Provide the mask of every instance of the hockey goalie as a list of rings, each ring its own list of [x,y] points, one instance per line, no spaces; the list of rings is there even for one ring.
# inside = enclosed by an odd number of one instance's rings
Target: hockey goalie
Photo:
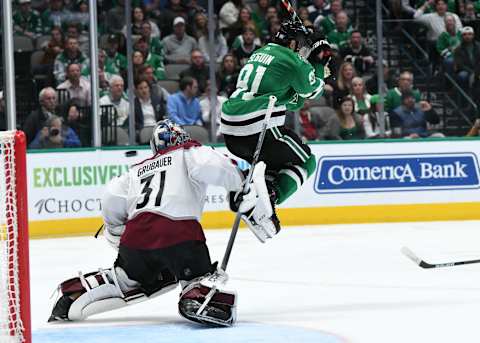
[[[236,320],[236,297],[234,292],[220,290],[216,287],[211,299],[204,301],[212,286],[227,280],[226,273],[212,264],[203,230],[199,222],[205,201],[207,185],[211,184],[224,187],[228,192],[235,194],[234,207],[250,225],[261,229],[265,226],[267,231],[274,227],[271,221],[272,210],[268,194],[260,194],[266,191],[264,175],[266,164],[260,163],[254,168],[252,183],[247,194],[241,194],[244,178],[242,173],[230,159],[211,148],[193,141],[181,127],[167,119],[156,124],[150,143],[153,156],[131,167],[128,172],[110,181],[102,200],[102,214],[104,222],[104,235],[109,243],[118,251],[117,259],[111,268],[83,274],[63,282],[59,286],[61,294],[52,311],[49,321],[78,321],[93,315],[119,308],[152,298],[173,290],[180,284],[181,290],[178,305],[179,312],[183,317],[202,324],[218,326],[231,326]]]

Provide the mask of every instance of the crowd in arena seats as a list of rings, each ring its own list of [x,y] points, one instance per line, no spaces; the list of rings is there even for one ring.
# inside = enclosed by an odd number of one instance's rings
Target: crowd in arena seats
[[[132,22],[133,56],[126,55],[125,0],[98,0],[98,26],[100,105],[105,110],[91,111],[88,0],[15,0],[13,22],[17,45],[24,37],[32,42],[29,78],[33,78],[38,99],[30,99],[32,112],[21,114],[18,122],[25,131],[31,148],[91,145],[90,123],[92,112],[102,116],[102,126],[109,125],[128,132],[129,116],[127,58],[132,59],[134,76],[134,117],[136,142],[145,143],[146,132],[160,119],[169,117],[183,125],[194,125],[218,132],[221,105],[235,90],[240,71],[254,51],[268,42],[276,33],[285,14],[279,0],[245,0],[215,1],[214,57],[209,55],[207,1],[197,0],[132,0]],[[302,0],[297,2],[297,12],[305,25],[323,33],[334,49],[333,75],[326,79],[325,93],[321,98],[306,103],[297,115],[302,136],[307,140],[342,139],[368,139],[398,137],[415,138],[441,134],[429,128],[440,121],[432,107],[414,86],[413,74],[408,71],[392,72],[387,61],[381,61],[384,68],[384,85],[377,84],[377,59],[372,41],[357,27],[349,0]],[[458,81],[469,93],[480,97],[480,57],[479,28],[480,1],[424,0],[390,0],[394,15],[424,25],[427,31],[427,49],[446,71],[457,77]],[[210,93],[211,86],[209,62],[212,58],[215,63],[217,95],[215,113],[218,121],[213,124],[210,116]],[[379,113],[380,104],[378,94],[380,88],[385,95],[384,113]],[[114,109],[114,117],[107,119],[108,109]],[[293,116],[289,116],[288,126],[294,127]],[[54,137],[48,134],[52,132],[60,132]],[[221,140],[221,135],[216,134],[216,140]]]

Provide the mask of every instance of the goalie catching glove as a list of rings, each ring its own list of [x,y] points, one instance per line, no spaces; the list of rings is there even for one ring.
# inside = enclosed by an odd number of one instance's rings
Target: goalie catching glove
[[[264,162],[260,161],[256,165],[254,169],[251,182],[246,193],[239,192],[230,194],[230,207],[232,211],[242,213],[241,217],[260,242],[265,243],[266,240],[273,237],[280,229],[280,225],[278,219],[275,214],[265,180],[265,172],[266,166]]]

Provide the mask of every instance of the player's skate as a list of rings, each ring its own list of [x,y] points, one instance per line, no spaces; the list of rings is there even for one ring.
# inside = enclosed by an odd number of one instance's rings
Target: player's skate
[[[218,282],[217,277],[226,277],[226,274],[220,270],[213,275],[193,280],[185,286],[180,296],[179,304],[179,313],[184,317],[195,322],[211,326],[229,326],[233,325],[236,319],[236,296],[234,292],[222,291],[217,289],[215,283]]]

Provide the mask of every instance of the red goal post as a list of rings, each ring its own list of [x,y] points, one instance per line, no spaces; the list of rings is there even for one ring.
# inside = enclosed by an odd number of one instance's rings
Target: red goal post
[[[0,265],[0,342],[11,343],[24,342],[31,343],[31,329],[29,263],[28,212],[27,191],[26,154],[26,137],[22,131],[5,131],[0,133]]]

